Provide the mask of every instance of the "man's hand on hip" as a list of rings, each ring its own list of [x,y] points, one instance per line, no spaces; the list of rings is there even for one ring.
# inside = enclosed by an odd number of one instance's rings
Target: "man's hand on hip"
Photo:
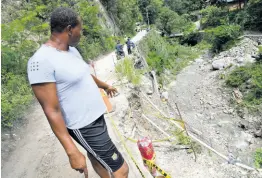
[[[79,173],[83,173],[84,171],[85,177],[86,178],[88,178],[88,173],[87,169],[86,160],[85,156],[80,152],[79,151],[74,153],[70,155],[69,154],[69,159],[72,169],[76,169],[74,170],[81,172]]]

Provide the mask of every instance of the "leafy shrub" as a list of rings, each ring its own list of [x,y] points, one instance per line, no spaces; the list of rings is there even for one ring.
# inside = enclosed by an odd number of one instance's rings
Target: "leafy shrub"
[[[190,23],[185,17],[181,16],[180,16],[175,12],[166,7],[162,8],[156,23],[157,28],[159,29],[166,34],[170,35],[173,33],[181,33],[191,25]]]
[[[231,73],[226,81],[226,84],[232,87],[238,87],[240,86],[245,82],[251,78],[251,74],[250,73],[247,69],[246,67],[240,67],[236,69]]]
[[[262,64],[260,63],[253,63],[253,64],[237,68],[231,73],[229,75],[226,80],[226,84],[231,87],[238,87],[242,91],[243,95],[244,102],[249,106],[253,106],[260,105],[262,102]],[[252,85],[248,88],[247,85]]]
[[[244,9],[236,11],[229,12],[229,19],[231,23],[234,23],[239,25],[244,29],[249,30],[262,31],[262,21],[259,19],[262,19],[262,1],[260,0],[249,0],[246,7]]]
[[[258,57],[257,55],[256,60],[258,63],[262,63],[262,46],[259,46]]]
[[[13,75],[12,73],[8,73],[3,76],[2,77],[2,81],[6,82],[4,83],[6,84],[2,86],[1,92],[2,96],[1,105],[1,115],[2,119],[1,121],[4,127],[5,126],[11,127],[13,123],[13,121],[22,116],[24,109],[27,109],[28,106],[32,100],[33,97],[31,91],[31,87],[28,85],[26,80],[24,76],[18,75]]]
[[[202,10],[201,11],[202,16],[201,23],[203,28],[212,27],[216,27],[220,25],[226,24],[227,22],[227,17],[226,19],[227,11],[221,8],[214,6],[210,6]]]
[[[254,156],[254,160],[256,168],[262,168],[262,148],[258,148],[258,150],[257,148]]]
[[[212,50],[215,52],[218,52],[227,49],[233,45],[235,45],[234,44],[238,37],[241,33],[240,28],[240,26],[236,25],[222,25],[217,27],[209,29],[206,30],[205,40],[210,42],[212,46]]]
[[[244,23],[245,29],[257,30],[262,31],[262,20],[261,22],[262,16],[262,1],[260,0],[250,0],[248,3],[248,5],[245,11],[246,11],[246,15],[247,13]]]
[[[176,12],[181,15],[182,14],[193,12],[202,9],[207,4],[205,0],[174,0],[165,0],[165,5],[169,6],[171,10],[175,11]]]
[[[194,47],[198,48],[196,49],[205,50],[209,49],[213,46],[205,40],[203,40]]]
[[[120,30],[123,35],[124,33],[129,35],[134,34],[135,27],[135,23],[141,21],[142,21],[142,14],[140,13],[137,0],[101,0],[101,2],[106,8],[110,17],[114,19],[114,22]]]

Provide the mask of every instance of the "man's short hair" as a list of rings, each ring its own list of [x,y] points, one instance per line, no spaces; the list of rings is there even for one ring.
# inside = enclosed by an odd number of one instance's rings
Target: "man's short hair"
[[[53,32],[57,32],[59,33],[63,32],[65,28],[69,25],[70,25],[73,27],[77,26],[79,22],[78,19],[78,14],[71,9],[66,7],[60,7],[58,8],[57,8],[52,12],[50,21],[51,33]]]

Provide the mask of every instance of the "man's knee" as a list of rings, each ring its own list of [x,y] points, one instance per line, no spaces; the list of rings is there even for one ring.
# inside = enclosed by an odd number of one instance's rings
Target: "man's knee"
[[[129,167],[126,162],[124,162],[123,167],[124,171],[123,169],[123,175],[127,177],[129,172]]]
[[[129,168],[126,162],[124,162],[124,163],[120,169],[113,173],[114,174],[114,178],[127,178],[128,177],[129,169]]]

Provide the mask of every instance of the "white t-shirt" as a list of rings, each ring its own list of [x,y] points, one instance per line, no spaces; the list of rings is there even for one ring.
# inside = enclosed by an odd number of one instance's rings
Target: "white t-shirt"
[[[106,108],[99,90],[90,73],[90,69],[88,65],[82,58],[76,48],[72,47],[69,48],[69,51],[60,51],[50,46],[42,45],[30,59],[28,62],[27,71],[30,84],[44,83],[51,82],[55,82],[57,89],[57,95],[59,99],[60,104],[63,116],[66,126],[70,129],[78,129],[83,127],[91,123],[100,117],[106,110]]]

